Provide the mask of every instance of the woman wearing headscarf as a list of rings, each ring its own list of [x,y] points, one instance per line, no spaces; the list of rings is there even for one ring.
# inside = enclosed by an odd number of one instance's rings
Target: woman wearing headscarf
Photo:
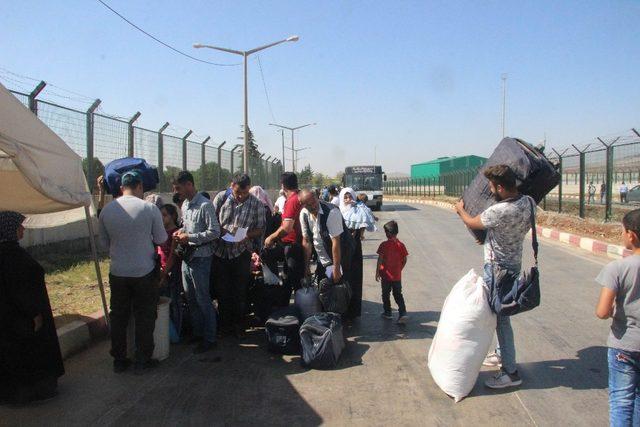
[[[44,269],[17,243],[24,235],[23,223],[26,217],[16,212],[5,211],[0,213],[0,379],[0,398],[15,403],[23,404],[32,401],[46,399],[55,396],[58,378],[64,374],[64,369],[56,330],[44,279]]]
[[[363,276],[362,234],[364,230],[375,231],[375,220],[370,210],[366,205],[357,203],[354,189],[347,187],[341,190],[339,197],[340,205],[340,209],[347,227],[352,233],[356,245],[352,259],[352,268],[350,276],[350,283],[352,290],[352,296],[349,307],[345,317],[353,319],[361,315]]]

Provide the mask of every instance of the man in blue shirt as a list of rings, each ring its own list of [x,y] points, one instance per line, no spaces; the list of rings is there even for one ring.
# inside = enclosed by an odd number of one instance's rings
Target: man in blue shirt
[[[182,276],[190,311],[194,337],[199,342],[193,353],[201,353],[211,350],[216,342],[217,322],[209,287],[212,255],[213,251],[212,242],[220,237],[220,226],[211,202],[196,190],[192,174],[187,171],[183,171],[178,174],[173,183],[175,191],[184,199],[181,210],[182,214],[183,228],[175,233],[173,237],[176,242],[182,246],[183,250]]]

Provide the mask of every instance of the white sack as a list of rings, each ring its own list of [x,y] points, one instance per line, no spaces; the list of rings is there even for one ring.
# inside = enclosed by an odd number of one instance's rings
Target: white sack
[[[496,315],[491,311],[487,299],[488,290],[482,278],[472,269],[454,286],[444,303],[436,333],[432,342],[428,355],[428,366],[435,383],[446,393],[458,402],[468,395],[474,387],[482,365],[491,344],[496,325]]]

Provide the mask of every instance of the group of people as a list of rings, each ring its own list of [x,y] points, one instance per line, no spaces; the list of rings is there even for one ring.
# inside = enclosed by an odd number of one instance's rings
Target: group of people
[[[628,199],[629,187],[623,180],[619,187],[619,199],[621,204],[628,203]],[[587,196],[588,194],[587,204],[596,204],[596,192],[597,188],[592,180],[587,187]],[[607,191],[607,186],[605,182],[601,182],[599,192],[600,200],[600,204],[604,204],[605,202]]]

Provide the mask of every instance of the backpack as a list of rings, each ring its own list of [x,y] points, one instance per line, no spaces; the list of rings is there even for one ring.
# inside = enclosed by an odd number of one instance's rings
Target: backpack
[[[279,310],[270,315],[265,324],[265,331],[267,338],[269,351],[281,354],[295,355],[300,354],[300,337],[299,333],[300,327],[299,313],[296,307],[290,306]]]
[[[499,268],[496,264],[492,263],[493,274],[492,275],[492,283],[488,284],[490,290],[489,295],[489,304],[493,312],[501,316],[510,316],[531,310],[540,305],[541,293],[539,282],[538,257],[538,244],[535,217],[535,205],[532,199],[529,198],[531,209],[531,220],[532,242],[535,264],[528,272],[513,272]]]

